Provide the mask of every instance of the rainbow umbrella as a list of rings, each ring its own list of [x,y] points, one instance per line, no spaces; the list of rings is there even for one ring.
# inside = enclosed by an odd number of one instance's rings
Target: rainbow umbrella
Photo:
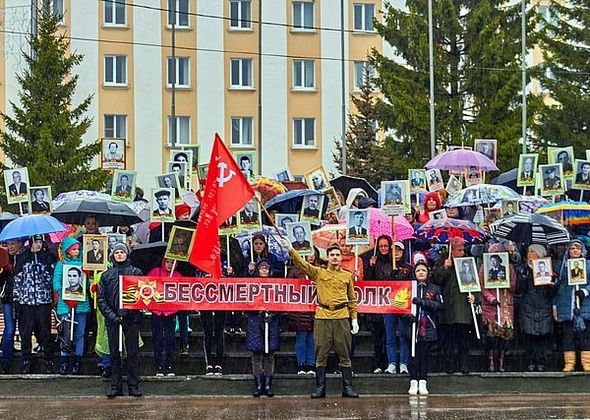
[[[421,237],[434,243],[447,243],[453,237],[462,237],[466,243],[482,242],[488,237],[488,233],[470,221],[458,219],[447,218],[445,219],[431,220],[421,226],[417,229],[416,234]]]
[[[555,219],[559,222],[565,225],[573,225],[590,224],[590,204],[585,202],[563,201],[555,203],[549,203],[538,208],[535,213],[540,214],[544,214]]]

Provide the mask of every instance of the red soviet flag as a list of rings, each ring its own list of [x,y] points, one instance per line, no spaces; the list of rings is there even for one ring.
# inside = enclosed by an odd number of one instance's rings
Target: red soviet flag
[[[220,250],[218,227],[226,220],[239,210],[254,196],[254,192],[229,151],[217,133],[216,134],[210,160],[208,173],[203,197],[200,208],[200,213],[196,230],[196,240],[189,258],[189,262],[204,271],[216,277],[221,277]]]

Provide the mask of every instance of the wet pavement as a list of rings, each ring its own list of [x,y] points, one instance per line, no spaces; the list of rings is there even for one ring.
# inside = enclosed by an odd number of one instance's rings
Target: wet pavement
[[[0,398],[0,418],[9,419],[114,419],[118,418],[155,419],[346,419],[539,419],[555,419],[590,418],[590,394],[536,394],[532,395],[441,395],[422,397],[397,396],[365,397],[356,400],[337,398],[327,398],[321,401],[298,397],[252,398],[228,397],[224,398],[170,397],[145,397],[138,399],[127,397],[110,400],[101,397],[27,398]]]

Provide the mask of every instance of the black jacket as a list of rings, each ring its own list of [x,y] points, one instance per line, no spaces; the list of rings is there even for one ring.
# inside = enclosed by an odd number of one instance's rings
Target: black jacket
[[[436,341],[438,337],[437,332],[437,317],[436,312],[441,310],[443,307],[443,303],[440,288],[429,281],[423,283],[421,282],[417,284],[417,289],[416,296],[422,301],[417,307],[416,321],[417,323],[416,327],[417,339],[419,341]],[[419,335],[419,320],[425,318],[425,331],[423,335]],[[406,322],[406,333],[410,341],[411,340],[412,322]]]
[[[53,301],[53,274],[55,258],[45,246],[42,250],[36,253],[32,252],[30,248],[26,248],[22,253],[18,255],[15,263],[14,274],[13,301],[19,304],[37,306],[35,305],[51,304]]]
[[[554,321],[552,315],[552,308],[553,298],[556,293],[556,287],[552,286],[534,286],[532,273],[525,260],[518,268],[517,273],[516,296],[516,301],[518,305],[518,315],[520,331],[521,333],[533,335],[546,335],[552,333]]]
[[[119,276],[125,275],[134,276],[140,276],[143,274],[140,269],[131,265],[129,259],[122,263],[114,263],[113,266],[103,273],[100,280],[98,290],[98,305],[99,309],[105,318],[106,324],[115,324],[119,316]],[[141,316],[140,311],[130,311],[125,317],[132,322],[140,322]]]

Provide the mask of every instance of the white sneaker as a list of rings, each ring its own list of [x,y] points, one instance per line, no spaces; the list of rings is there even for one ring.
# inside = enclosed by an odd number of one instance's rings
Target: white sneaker
[[[408,394],[411,395],[417,395],[418,393],[418,381],[416,380],[411,380],[410,383],[410,387],[408,391]]]
[[[308,373],[304,370],[302,369],[300,370],[299,370],[297,374],[300,375],[304,375]]]
[[[395,375],[396,373],[396,365],[391,363],[390,363],[385,371],[385,373]]]
[[[403,374],[409,374],[409,372],[406,364],[400,364],[400,372],[398,373]]]
[[[381,374],[383,372],[381,368],[377,367],[379,368],[377,368],[372,372],[375,374]]]
[[[419,383],[419,394],[422,395],[428,395],[429,393],[427,387],[427,381],[425,380],[420,380]]]

